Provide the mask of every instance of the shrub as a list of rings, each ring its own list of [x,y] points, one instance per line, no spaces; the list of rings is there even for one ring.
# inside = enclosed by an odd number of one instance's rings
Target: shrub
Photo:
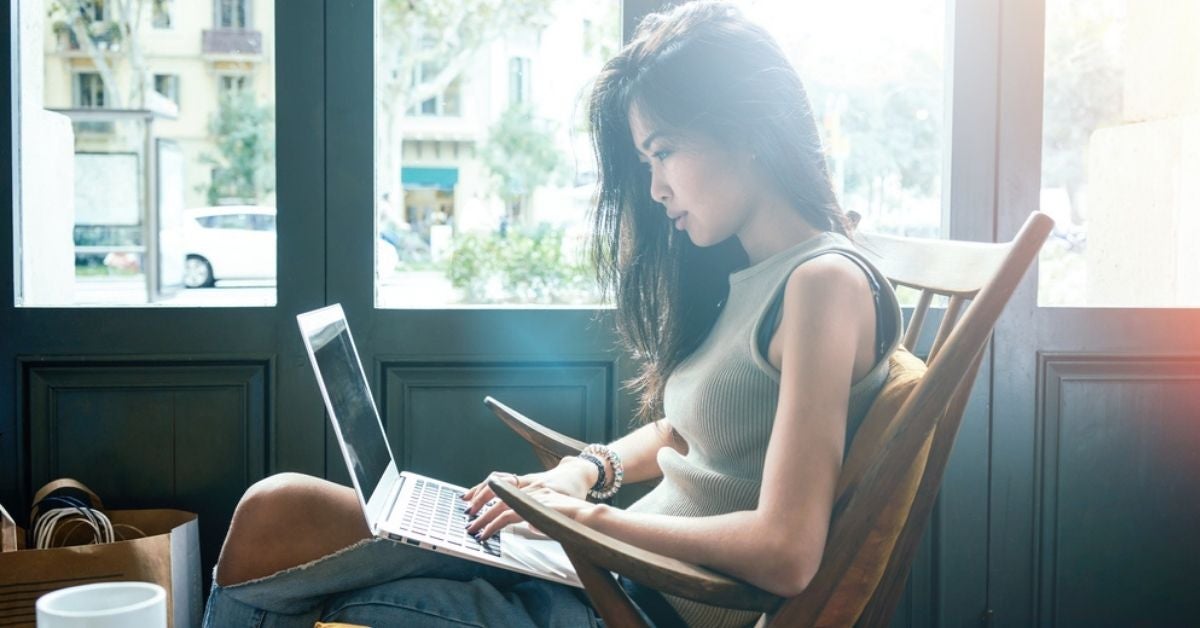
[[[461,234],[457,236],[449,258],[446,273],[453,286],[462,290],[467,301],[478,303],[514,303],[569,304],[597,303],[599,299],[593,271],[581,254],[571,252],[579,247],[568,247],[564,230],[543,224],[533,228],[512,228],[503,235],[498,232]]]

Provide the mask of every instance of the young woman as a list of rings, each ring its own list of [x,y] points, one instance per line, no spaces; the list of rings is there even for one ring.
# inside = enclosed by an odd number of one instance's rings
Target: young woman
[[[886,378],[888,357],[900,338],[899,308],[887,280],[855,250],[829,180],[813,116],[801,82],[772,37],[728,4],[700,0],[645,18],[629,44],[605,66],[594,87],[589,109],[600,170],[594,249],[602,283],[615,296],[619,336],[642,365],[635,387],[647,424],[612,444],[595,446],[583,457],[567,457],[553,470],[525,475],[492,474],[588,526],[638,546],[722,571],[785,597],[804,591],[821,562],[841,459],[852,434]],[[317,619],[376,625],[589,625],[596,617],[579,591],[368,537],[354,491],[316,478],[283,474],[253,485],[238,506],[217,569],[206,625],[310,625]],[[730,611],[667,596],[625,582],[644,613],[658,625],[736,626],[754,622],[754,613]],[[472,533],[487,538],[519,517],[496,499],[484,482],[467,492]],[[626,511],[585,500],[620,488],[625,483],[661,478],[660,484]]]

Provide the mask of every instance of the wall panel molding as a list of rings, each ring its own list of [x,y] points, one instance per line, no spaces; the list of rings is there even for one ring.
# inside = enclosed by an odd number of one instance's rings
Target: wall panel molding
[[[86,483],[112,508],[169,507],[198,513],[202,559],[205,566],[214,564],[236,503],[247,486],[267,474],[271,428],[274,362],[272,358],[198,360],[179,357],[55,357],[22,357],[18,359],[20,405],[28,439],[28,458],[22,464],[27,495],[52,478],[72,477]]]
[[[1160,624],[1182,616],[1177,604],[1190,597],[1189,582],[1195,569],[1182,557],[1200,555],[1200,543],[1193,531],[1200,528],[1200,472],[1196,451],[1200,451],[1200,355],[1167,355],[1041,352],[1038,356],[1038,378],[1034,482],[1037,537],[1033,546],[1037,577],[1034,617],[1036,625],[1079,625],[1091,623]],[[1195,611],[1200,613],[1200,602],[1191,602]]]
[[[170,408],[175,414],[159,418],[173,418],[202,409],[205,394],[228,391],[237,395],[241,438],[245,438],[239,466],[243,481],[252,481],[265,474],[267,461],[271,359],[200,361],[186,358],[22,357],[18,359],[24,384],[20,389],[26,401],[22,405],[30,443],[28,482],[38,485],[72,468],[65,457],[71,455],[71,448],[85,445],[62,442],[63,421],[82,421],[90,418],[88,412],[103,409],[89,403],[89,395],[124,396],[131,412],[144,404],[150,409],[166,408],[164,395],[177,395]],[[72,405],[84,412],[82,416],[68,417],[61,415],[68,396]],[[137,433],[120,435],[130,448],[145,445]]]
[[[398,464],[403,468],[464,483],[479,481],[489,471],[504,468],[519,472],[536,471],[536,460],[528,448],[482,404],[488,394],[556,430],[588,442],[605,442],[616,437],[615,415],[614,362],[602,359],[551,362],[520,360],[425,361],[382,358],[377,361],[376,370],[382,383],[378,395],[381,415]]]

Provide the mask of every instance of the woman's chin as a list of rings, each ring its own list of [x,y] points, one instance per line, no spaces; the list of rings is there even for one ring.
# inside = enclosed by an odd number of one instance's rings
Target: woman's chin
[[[705,248],[713,246],[721,242],[718,240],[714,240],[703,233],[698,233],[690,229],[686,232],[692,244],[698,247]]]

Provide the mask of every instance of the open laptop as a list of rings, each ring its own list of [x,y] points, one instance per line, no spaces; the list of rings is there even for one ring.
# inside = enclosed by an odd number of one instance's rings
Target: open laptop
[[[326,408],[370,530],[376,536],[572,586],[582,586],[560,544],[532,530],[524,523],[509,526],[484,543],[477,541],[465,532],[467,503],[460,499],[464,488],[406,471],[398,471],[342,308],[336,304],[297,316],[299,326]]]

